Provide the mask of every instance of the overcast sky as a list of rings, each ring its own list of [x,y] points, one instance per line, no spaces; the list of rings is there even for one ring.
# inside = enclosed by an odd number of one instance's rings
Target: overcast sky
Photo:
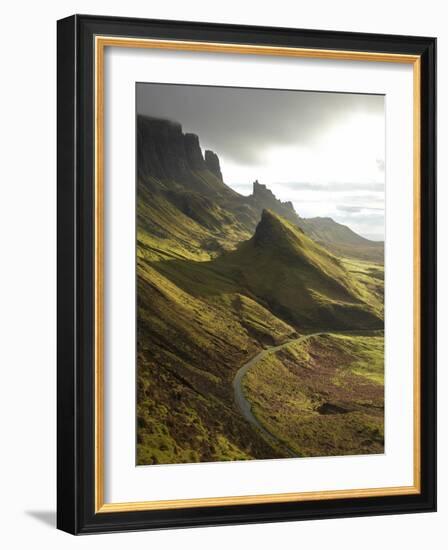
[[[279,199],[292,201],[298,214],[303,217],[328,216],[349,226],[361,235],[377,240],[384,239],[385,133],[384,96],[368,95],[177,85],[149,84],[137,84],[137,112],[178,121],[186,132],[197,133],[202,149],[211,149],[219,155],[224,182],[245,196],[251,194],[254,179],[267,185]]]

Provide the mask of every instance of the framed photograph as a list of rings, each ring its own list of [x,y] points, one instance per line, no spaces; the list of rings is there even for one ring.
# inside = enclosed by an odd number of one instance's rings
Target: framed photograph
[[[435,38],[431,38],[75,15],[58,23],[58,527],[72,534],[434,511],[436,506],[435,357],[436,320],[435,193]]]

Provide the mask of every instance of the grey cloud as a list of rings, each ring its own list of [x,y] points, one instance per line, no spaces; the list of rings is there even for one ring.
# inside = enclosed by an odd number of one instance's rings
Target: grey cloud
[[[384,208],[360,206],[342,205],[338,205],[336,206],[337,210],[348,213],[359,213],[362,211],[371,211],[384,212]]]
[[[233,189],[239,193],[245,195],[251,194],[251,193],[253,189],[253,183],[239,183],[235,184],[236,183],[232,184],[232,189]]]
[[[363,194],[365,193],[357,194],[346,194],[342,199],[348,203],[356,203],[356,205],[363,205],[375,202],[376,203],[381,203],[384,209],[384,187],[382,190],[374,193]],[[365,189],[360,189],[357,191],[365,191]]]
[[[199,136],[202,148],[212,148],[224,161],[247,167],[262,165],[270,148],[295,145],[312,148],[326,132],[346,120],[348,116],[359,114],[384,116],[384,96],[372,95],[308,92],[162,84],[138,83],[136,89],[136,107],[138,113],[174,120],[180,123],[185,131],[195,133]],[[363,205],[381,206],[385,185],[377,181],[344,183],[340,181],[321,184],[306,181],[272,184],[272,191],[283,200],[293,200],[300,215],[302,210],[311,214],[317,211],[322,215],[322,208],[313,208],[312,203],[321,203],[329,208],[327,214],[341,223],[345,223],[361,234],[381,232],[381,212],[367,211]],[[232,187],[242,194],[251,194],[252,182],[239,179],[239,183],[232,182]],[[302,201],[301,191],[316,191],[307,195],[306,202]],[[337,193],[337,198],[328,199],[328,193]],[[350,210],[337,209],[336,203]],[[381,158],[376,163],[381,171]],[[299,164],[296,173],[300,174]]]
[[[339,205],[335,208],[340,211],[350,213],[357,213],[361,212],[362,208],[363,207],[353,206],[349,206]]]
[[[384,183],[342,183],[338,182],[323,184],[319,184],[304,182],[291,182],[283,183],[283,181],[280,185],[293,189],[302,190],[325,191],[337,192],[358,191],[384,191]]]
[[[295,143],[311,144],[326,128],[344,119],[348,113],[359,112],[382,115],[384,111],[384,96],[356,94],[305,92],[278,90],[163,84],[138,83],[136,90],[137,113],[176,120],[183,126],[184,130],[198,134],[202,143],[237,163],[254,166],[262,157],[267,147]]]

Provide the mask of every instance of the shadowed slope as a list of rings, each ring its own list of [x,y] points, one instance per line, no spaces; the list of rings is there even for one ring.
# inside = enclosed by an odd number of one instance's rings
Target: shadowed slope
[[[288,323],[300,329],[320,327],[343,329],[382,328],[382,314],[373,298],[345,268],[339,260],[309,238],[303,231],[271,212],[265,210],[252,238],[242,243],[236,250],[228,252],[210,262],[174,261],[160,262],[154,267],[187,292],[194,296],[224,296],[238,293],[253,299]]]
[[[370,304],[369,297],[344,267],[339,260],[313,241],[302,230],[269,211],[265,211],[253,237],[239,247],[236,251],[225,254],[215,262],[224,267],[224,272],[233,272],[234,276],[252,293],[267,304],[269,309],[289,323],[301,328],[328,327],[341,329],[350,328],[378,328],[382,326],[381,312]]]

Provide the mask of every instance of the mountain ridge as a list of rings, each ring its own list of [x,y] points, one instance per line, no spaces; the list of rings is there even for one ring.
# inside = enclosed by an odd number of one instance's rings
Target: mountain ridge
[[[202,154],[199,138],[184,134],[179,124],[142,117],[137,121],[137,464],[182,463],[283,457],[282,449],[267,441],[246,422],[235,405],[232,381],[238,368],[265,347],[279,345],[317,327],[337,330],[382,328],[382,272],[380,267],[342,260],[300,228],[292,205],[280,201],[260,183],[254,198],[241,196],[224,183],[217,154]],[[349,426],[348,433],[358,441],[359,435]],[[266,202],[280,213],[265,207]]]
[[[322,326],[343,329],[355,327],[378,329],[382,324],[382,315],[368,304],[357,283],[347,271],[340,261],[323,247],[316,243],[300,228],[269,210],[264,210],[260,221],[253,236],[247,241],[243,242],[235,251],[230,251],[215,260],[216,265],[226,265],[230,273],[238,273],[237,277],[242,280],[256,297],[268,301],[271,310],[293,326],[311,328]],[[350,319],[353,314],[352,326]]]
[[[200,199],[193,196],[187,197],[188,193],[198,193],[210,198],[216,207],[232,213],[236,221],[241,224],[249,233],[254,230],[264,209],[270,209],[301,228],[314,239],[334,253],[367,260],[381,261],[384,253],[384,243],[371,241],[357,234],[347,226],[338,223],[331,218],[301,218],[290,201],[281,202],[266,185],[254,181],[252,194],[247,197],[239,194],[224,182],[218,154],[210,150],[202,151],[199,138],[196,134],[183,132],[182,126],[178,122],[138,114],[137,121],[137,147],[139,162],[138,175],[142,182],[160,191],[168,189],[172,192],[167,200],[172,200],[176,192],[184,194],[181,203],[184,207],[184,211],[195,217],[194,208]]]

